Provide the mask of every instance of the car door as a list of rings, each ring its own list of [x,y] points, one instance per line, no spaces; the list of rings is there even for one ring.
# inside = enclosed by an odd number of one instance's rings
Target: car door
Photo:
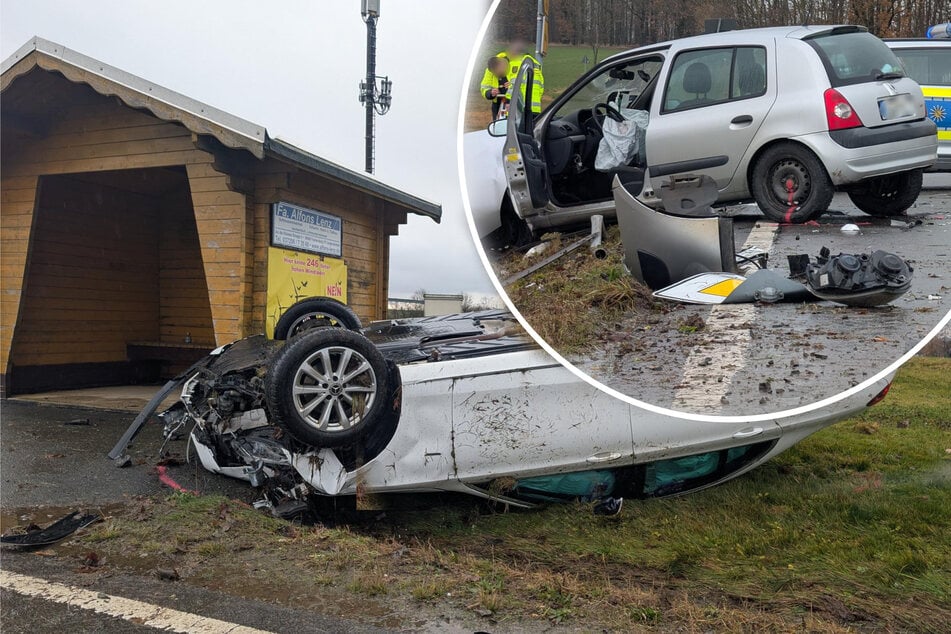
[[[481,482],[498,477],[520,477],[550,473],[621,467],[633,463],[633,441],[631,433],[631,410],[628,405],[579,380],[568,370],[539,350],[480,358],[473,362],[469,371],[458,373],[453,385],[452,406],[453,445],[456,475],[462,481]]]
[[[707,452],[724,450],[748,444],[777,440],[782,434],[782,428],[773,420],[750,422],[727,420],[696,420],[639,410],[634,410],[632,423],[635,451],[640,462],[674,458]]]
[[[708,175],[715,180],[720,191],[746,191],[745,175],[736,173],[742,159],[776,99],[776,86],[774,65],[765,45],[736,45],[680,50],[671,58],[664,71],[664,77],[652,104],[650,122],[647,135],[647,155],[652,187],[656,191],[673,175],[689,173]],[[744,179],[732,184],[734,177]]]
[[[508,192],[515,210],[523,218],[534,214],[536,209],[541,209],[549,203],[550,197],[547,167],[538,140],[534,137],[535,115],[527,102],[531,97],[535,76],[534,61],[529,57],[523,60],[513,84],[508,112],[506,138],[503,156],[503,163],[508,185]]]

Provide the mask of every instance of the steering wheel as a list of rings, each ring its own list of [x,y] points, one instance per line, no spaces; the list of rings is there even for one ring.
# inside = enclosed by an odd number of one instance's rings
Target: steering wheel
[[[608,117],[617,122],[623,122],[625,119],[618,109],[613,105],[605,102],[601,102],[593,106],[591,110],[592,115],[592,119],[599,132],[603,132],[603,123],[604,117]],[[604,115],[600,114],[603,109]]]

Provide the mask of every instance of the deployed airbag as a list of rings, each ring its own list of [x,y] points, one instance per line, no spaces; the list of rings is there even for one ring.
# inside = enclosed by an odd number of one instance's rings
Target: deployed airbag
[[[638,154],[648,125],[649,115],[647,111],[627,108],[623,108],[619,110],[625,121],[620,122],[606,116],[602,128],[603,136],[600,142],[594,165],[596,170],[603,172],[611,172],[630,165]]]

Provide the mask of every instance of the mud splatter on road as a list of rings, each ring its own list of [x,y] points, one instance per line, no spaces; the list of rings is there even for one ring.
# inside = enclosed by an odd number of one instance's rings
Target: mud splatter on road
[[[569,357],[579,368],[610,387],[650,403],[690,412],[739,415],[785,410],[836,395],[877,373],[922,340],[951,308],[951,189],[936,189],[925,191],[917,204],[901,222],[864,215],[852,206],[845,195],[837,195],[830,211],[815,225],[781,226],[770,249],[770,267],[785,272],[787,255],[806,253],[815,256],[823,246],[834,252],[858,253],[884,249],[906,258],[915,268],[912,290],[890,305],[873,309],[849,308],[827,302],[719,307],[679,305],[653,316],[646,326],[642,316],[619,320],[616,331],[586,351]],[[736,241],[740,245],[763,224],[746,209],[737,208]],[[843,234],[841,227],[848,223],[859,224],[860,234]],[[706,328],[682,328],[683,323],[701,318]]]

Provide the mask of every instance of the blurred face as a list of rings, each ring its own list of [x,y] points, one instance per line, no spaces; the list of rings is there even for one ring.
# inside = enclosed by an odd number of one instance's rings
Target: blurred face
[[[505,76],[507,72],[508,63],[504,60],[500,58],[495,58],[492,63],[492,65],[490,68],[491,72],[500,77]]]
[[[513,56],[525,55],[527,49],[527,45],[525,41],[521,39],[517,39],[512,41],[508,48],[509,52]]]

